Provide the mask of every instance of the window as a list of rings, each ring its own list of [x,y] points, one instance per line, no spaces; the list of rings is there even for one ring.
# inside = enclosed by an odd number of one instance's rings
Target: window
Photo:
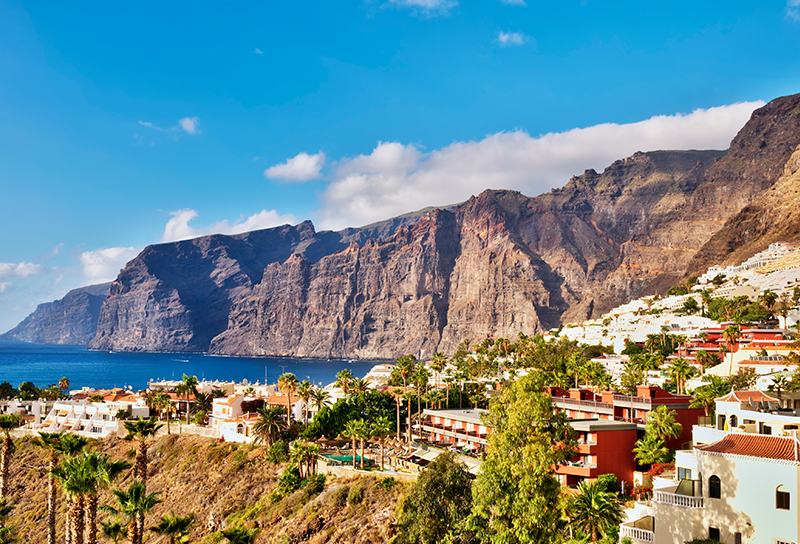
[[[731,415],[730,418],[730,429],[733,429],[737,427],[738,425],[738,420],[736,415]]]
[[[709,478],[709,498],[717,498],[717,499],[721,498],[721,482],[719,478],[714,475]]]
[[[740,532],[736,532],[734,535],[734,544],[742,544],[742,536]]]
[[[692,478],[692,471],[691,469],[681,468],[679,466],[678,471],[678,479],[681,480],[687,479],[687,480]]]
[[[778,490],[776,490],[776,509],[790,510],[790,493]]]
[[[708,530],[709,538],[710,539],[720,541],[720,532],[719,528],[709,527],[709,532]]]

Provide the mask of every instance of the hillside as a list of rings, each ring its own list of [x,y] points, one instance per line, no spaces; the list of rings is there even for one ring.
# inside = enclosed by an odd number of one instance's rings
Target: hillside
[[[180,516],[194,513],[198,522],[192,535],[192,542],[209,544],[221,541],[219,536],[205,527],[210,515],[218,522],[225,521],[227,526],[264,527],[257,540],[258,544],[298,543],[302,542],[355,544],[387,541],[391,533],[395,506],[405,484],[397,484],[388,489],[374,485],[381,479],[369,477],[348,479],[329,477],[322,492],[309,494],[301,489],[273,504],[268,497],[277,485],[277,479],[283,467],[265,463],[262,448],[223,443],[197,436],[172,435],[156,439],[149,451],[148,492],[160,491],[162,503],[156,506],[145,522],[147,527],[154,525],[159,517],[173,511]],[[16,507],[10,520],[20,527],[20,542],[39,542],[46,533],[46,471],[47,455],[27,437],[17,440],[11,470],[11,498]],[[125,459],[136,444],[115,438],[92,444],[115,459]],[[363,501],[357,504],[346,504],[347,491],[359,485],[363,492]],[[59,535],[64,533],[63,493],[59,490],[60,509],[57,519]],[[169,542],[166,538],[150,533],[145,541],[155,544]],[[99,504],[108,504],[110,494],[107,490],[100,494]],[[130,480],[127,476],[116,484],[126,488]]]

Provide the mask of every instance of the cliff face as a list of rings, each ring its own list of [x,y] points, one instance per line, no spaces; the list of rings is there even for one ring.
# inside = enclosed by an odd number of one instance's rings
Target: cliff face
[[[108,293],[110,283],[73,289],[61,299],[53,302],[40,304],[35,311],[14,328],[0,336],[1,341],[18,341],[51,344],[74,345],[86,345],[96,335],[98,318],[102,304]]]
[[[236,236],[214,236],[150,247],[128,264],[113,285],[100,317],[97,336],[90,346],[101,350],[210,351],[217,354],[392,358],[401,354],[452,350],[462,339],[529,333],[598,315],[633,298],[666,290],[687,273],[741,248],[767,243],[771,212],[794,186],[796,170],[786,165],[800,142],[799,95],[779,99],[758,110],[734,140],[729,151],[662,151],[637,154],[614,163],[600,173],[590,170],[572,179],[562,188],[532,199],[510,191],[488,191],[457,206],[404,216],[358,229],[317,233],[309,222]],[[781,236],[795,229],[794,206],[784,206]]]
[[[776,99],[754,113],[751,120],[737,136],[724,163],[731,166],[720,174],[720,180],[731,188],[727,195],[723,191],[719,199],[735,199],[738,206],[735,214],[731,214],[721,222],[721,227],[700,250],[688,267],[687,274],[699,274],[713,264],[730,264],[742,261],[776,241],[798,241],[800,237],[800,224],[794,211],[800,203],[796,177],[792,177],[799,167],[797,150],[800,143],[800,94]],[[744,193],[745,198],[740,197],[738,187],[743,184],[752,187],[751,191]]]
[[[704,171],[723,155],[722,151],[641,153],[613,165],[600,176],[591,170],[559,190],[533,199],[511,191],[488,191],[451,210],[431,211],[413,225],[400,228],[387,240],[373,239],[361,246],[354,242],[348,249],[312,263],[299,256],[268,266],[261,284],[232,307],[227,330],[213,340],[210,351],[217,354],[390,358],[406,352],[431,356],[436,350],[451,351],[464,338],[477,338],[487,335],[512,336],[520,331],[531,333],[557,325],[567,314],[585,316],[601,311],[604,304],[620,303],[627,293],[599,295],[627,257],[622,248],[634,238],[652,233],[663,224],[653,219],[659,212],[667,219],[695,189]],[[636,269],[636,274],[656,277],[664,272],[667,248],[650,248],[656,257]],[[675,277],[684,271],[676,265]]]

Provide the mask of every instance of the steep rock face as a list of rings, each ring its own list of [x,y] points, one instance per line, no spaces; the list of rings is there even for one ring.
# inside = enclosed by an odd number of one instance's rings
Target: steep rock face
[[[752,118],[732,142],[729,154],[722,163],[731,167],[719,173],[720,185],[727,185],[728,190],[720,190],[719,201],[735,200],[736,212],[725,217],[718,232],[711,237],[688,266],[687,275],[702,273],[712,264],[727,264],[738,262],[765,248],[773,241],[794,241],[798,239],[798,226],[795,216],[787,215],[798,202],[796,187],[789,179],[797,164],[796,150],[800,144],[800,94],[776,99],[753,113]],[[741,185],[749,186],[747,193],[740,190]],[[782,185],[775,184],[782,175]]]
[[[40,304],[35,311],[14,328],[0,336],[1,341],[18,341],[48,344],[75,345],[86,345],[96,335],[98,319],[102,304],[108,294],[110,283],[78,288],[67,293],[62,299],[47,303]]]
[[[273,262],[283,262],[295,253],[303,255],[314,262],[323,256],[347,246],[336,233],[316,233],[311,223],[307,221],[296,226],[285,226],[232,236],[216,235],[147,247],[136,258],[129,262],[112,285],[99,317],[96,336],[89,345],[90,349],[130,351],[206,351],[213,337],[226,329],[230,304],[250,291],[262,278],[264,267]]]
[[[697,186],[704,171],[725,153],[713,151],[641,153],[611,166],[602,175],[592,171],[571,180],[565,188],[533,199],[511,191],[487,191],[452,209],[431,211],[413,225],[399,228],[395,235],[385,240],[371,240],[362,246],[354,243],[345,251],[322,258],[316,265],[298,257],[268,266],[261,284],[232,307],[228,329],[212,341],[211,352],[220,354],[390,358],[402,353],[430,355],[437,350],[450,351],[465,338],[477,338],[487,335],[512,336],[520,331],[531,333],[557,325],[569,312],[587,315],[599,311],[601,304],[619,303],[623,295],[599,297],[610,274],[616,272],[625,258],[623,246],[639,235],[646,235],[662,224],[651,219],[659,212],[667,219]],[[644,271],[653,276],[663,273],[665,250]]]

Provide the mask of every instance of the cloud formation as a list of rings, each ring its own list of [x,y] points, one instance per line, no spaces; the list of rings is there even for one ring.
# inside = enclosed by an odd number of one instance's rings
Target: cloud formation
[[[800,22],[800,0],[787,0],[786,14],[787,18],[795,22]]]
[[[178,125],[166,128],[158,126],[151,122],[147,121],[139,121],[138,124],[156,131],[171,134],[175,134],[182,131],[191,135],[200,134],[201,132],[198,128],[200,120],[196,117],[186,117],[178,120]],[[133,136],[141,143],[141,138],[137,133]]]
[[[229,235],[269,228],[285,224],[295,224],[299,222],[292,214],[280,215],[276,210],[263,210],[258,213],[231,223],[226,220],[220,221],[206,227],[194,227],[188,224],[200,215],[193,209],[182,209],[170,213],[173,217],[167,222],[161,242],[168,242],[189,239],[211,234],[224,234]]]
[[[40,274],[45,270],[42,265],[31,263],[33,262],[7,263],[0,262],[0,278],[13,277],[26,277]]]
[[[258,48],[255,48],[253,52],[258,55],[263,55],[263,51]]]
[[[500,31],[496,40],[501,46],[519,46],[523,45],[529,41],[529,37],[521,33],[515,32],[511,32],[507,33],[502,31]]]
[[[283,163],[268,168],[263,172],[266,178],[290,182],[304,182],[319,178],[321,170],[325,163],[326,159],[325,153],[321,151],[314,155],[310,155],[304,152],[300,153],[294,157],[288,159]]]
[[[508,5],[528,6],[527,5],[525,1],[526,0],[501,0],[502,3]]]
[[[83,252],[80,256],[84,277],[93,282],[98,283],[114,280],[126,263],[136,256],[140,250],[133,247],[113,247]]]
[[[400,8],[407,8],[411,10],[413,15],[429,17],[449,14],[450,10],[459,5],[458,0],[389,0],[387,5],[394,6]]]
[[[513,189],[534,196],[565,184],[571,176],[590,168],[600,170],[614,161],[640,151],[671,149],[725,149],[755,108],[762,106],[764,102],[748,102],[706,109],[699,109],[689,114],[664,115],[629,124],[605,124],[536,136],[521,130],[491,134],[479,141],[457,142],[430,152],[424,152],[414,144],[380,143],[371,153],[341,160],[330,185],[322,195],[324,206],[319,215],[321,228],[335,229],[366,224],[432,205],[446,205],[460,202],[487,189]]]

